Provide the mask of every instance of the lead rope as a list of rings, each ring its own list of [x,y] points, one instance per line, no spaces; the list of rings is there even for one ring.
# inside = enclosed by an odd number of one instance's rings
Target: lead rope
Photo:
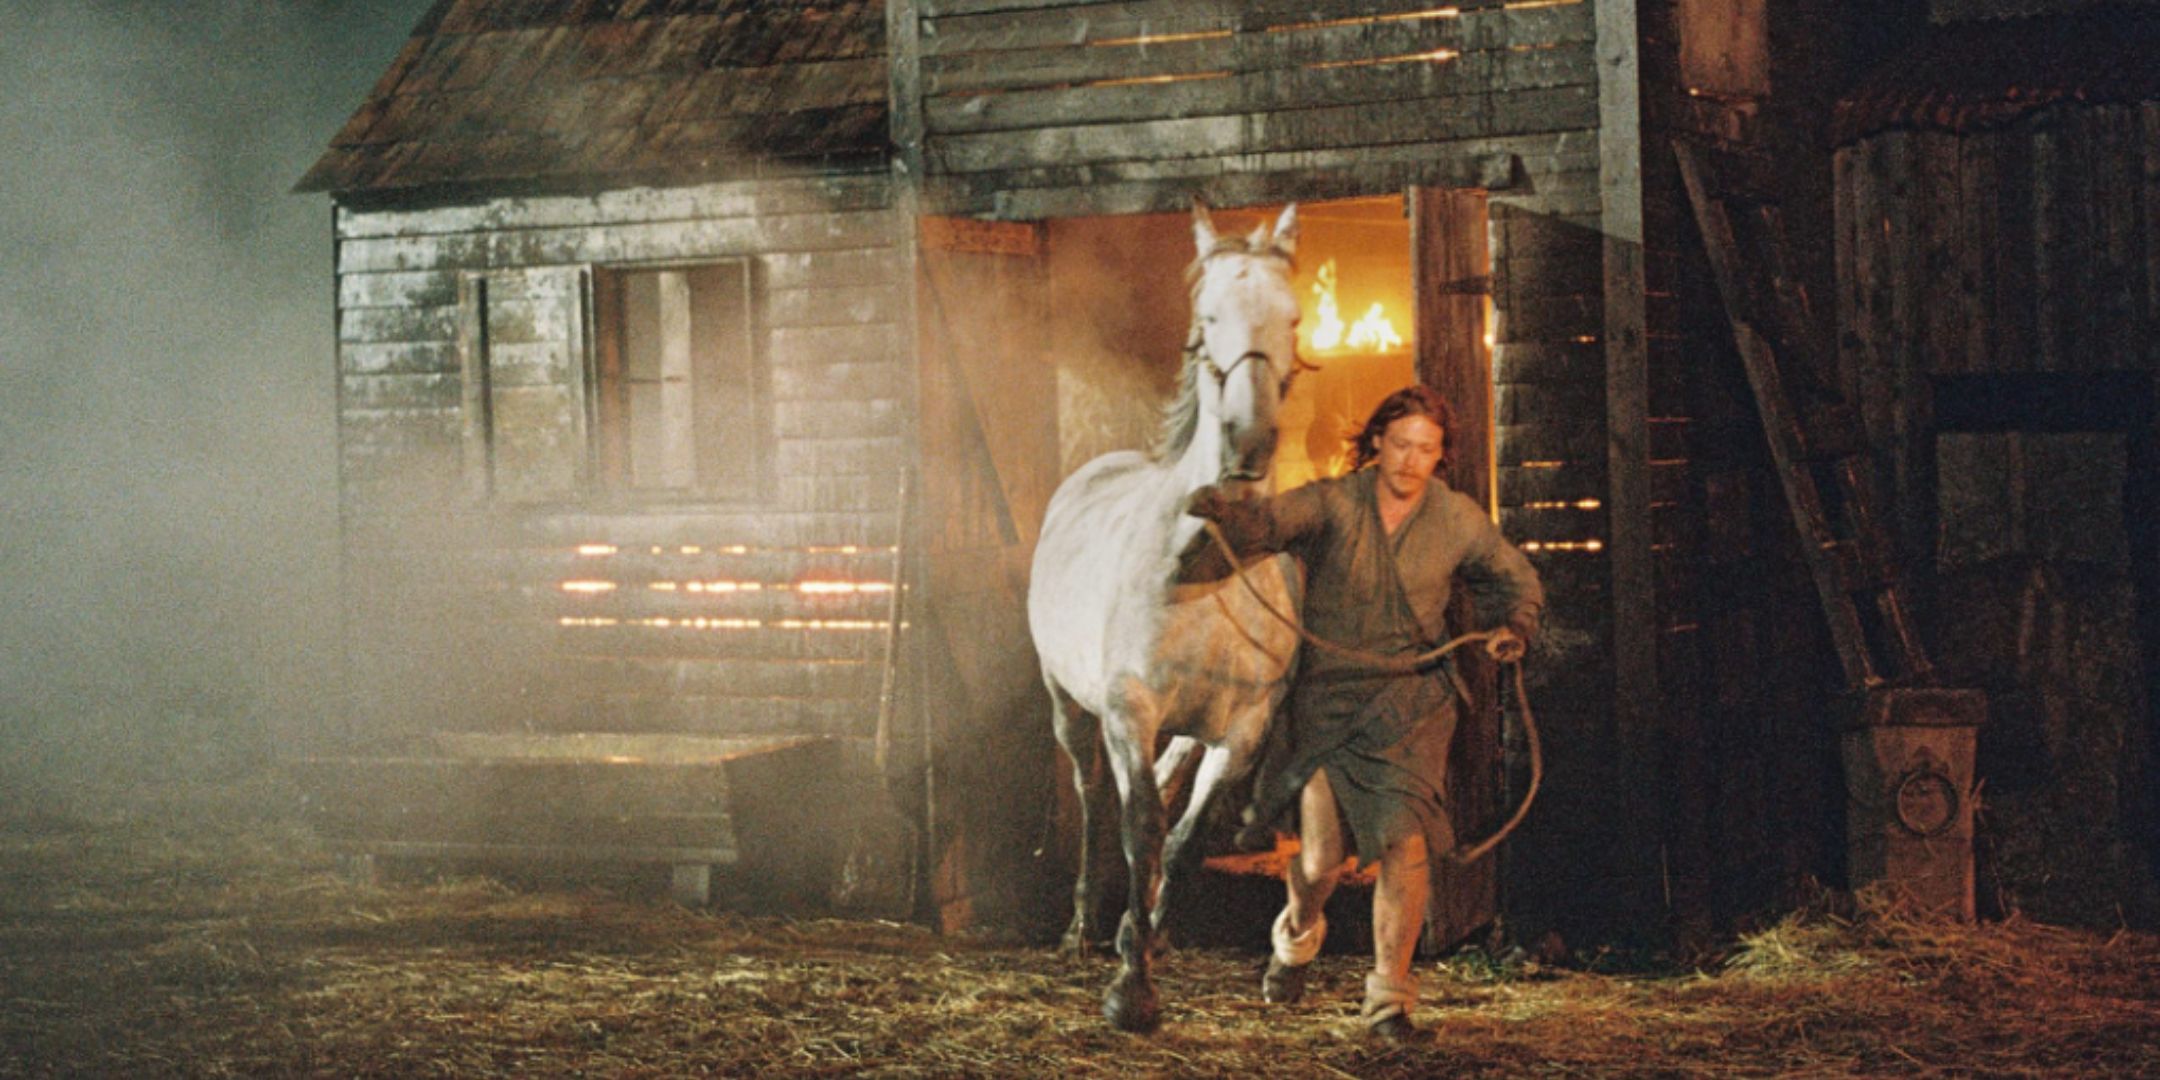
[[[1475,632],[1459,636],[1426,652],[1407,658],[1380,654],[1348,647],[1319,637],[1304,627],[1300,621],[1278,610],[1250,579],[1231,545],[1214,521],[1202,518],[1203,527],[1226,558],[1238,579],[1266,613],[1296,633],[1308,645],[1378,670],[1407,673],[1434,662],[1465,645],[1492,639],[1494,632]],[[1518,827],[1527,814],[1541,784],[1543,773],[1541,743],[1527,693],[1520,660],[1506,662],[1512,670],[1512,681],[1519,706],[1532,770],[1523,799],[1511,817],[1491,836],[1467,851],[1449,851],[1445,857],[1459,865],[1472,863],[1485,856]]]

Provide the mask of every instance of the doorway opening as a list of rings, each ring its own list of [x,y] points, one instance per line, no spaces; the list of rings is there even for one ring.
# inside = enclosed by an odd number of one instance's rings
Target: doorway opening
[[[1061,475],[1110,450],[1144,448],[1152,441],[1174,381],[1190,315],[1184,271],[1194,255],[1189,215],[1181,213],[1059,219],[1045,225],[1059,434]],[[1275,473],[1281,491],[1348,470],[1347,441],[1384,396],[1419,379],[1411,226],[1403,195],[1300,204],[1295,287],[1302,303],[1299,354],[1319,369],[1298,378],[1282,405]],[[1226,233],[1247,231],[1273,222],[1280,205],[1217,211],[1217,229]]]

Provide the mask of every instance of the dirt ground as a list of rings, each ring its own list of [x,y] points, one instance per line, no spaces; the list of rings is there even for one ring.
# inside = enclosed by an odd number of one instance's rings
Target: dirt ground
[[[1306,1004],[1274,1009],[1256,1000],[1259,952],[1203,949],[1174,952],[1160,968],[1166,1025],[1145,1038],[1110,1031],[1095,1010],[1115,961],[1067,959],[1044,947],[937,936],[916,926],[686,911],[634,882],[569,887],[474,876],[403,880],[368,888],[338,878],[328,855],[291,824],[289,797],[270,779],[240,779],[217,790],[111,792],[0,811],[0,1075],[13,1076],[1283,1076],[2160,1076],[2160,938],[2069,930],[2016,919],[1969,929],[1916,923],[1867,906],[1798,913],[1701,965],[1618,972],[1593,955],[1550,966],[1467,957],[1422,965],[1431,1046],[1396,1050],[1364,1039],[1355,1016],[1362,964],[1355,956],[1324,956]]]

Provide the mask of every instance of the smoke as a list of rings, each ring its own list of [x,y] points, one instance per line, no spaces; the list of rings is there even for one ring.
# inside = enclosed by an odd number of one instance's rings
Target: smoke
[[[0,788],[21,794],[27,778],[148,769],[199,771],[260,758],[278,741],[304,740],[334,699],[336,503],[330,230],[326,201],[287,193],[380,73],[427,4],[169,0],[157,3],[15,2],[0,17],[0,353],[0,759]]]

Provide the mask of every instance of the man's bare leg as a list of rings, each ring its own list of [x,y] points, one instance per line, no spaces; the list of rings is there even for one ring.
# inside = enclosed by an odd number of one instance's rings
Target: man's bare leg
[[[1408,1019],[1416,999],[1416,983],[1411,968],[1430,892],[1427,846],[1423,835],[1414,832],[1389,848],[1382,857],[1374,899],[1375,966],[1367,981],[1363,1015],[1369,1025],[1392,1038],[1404,1038],[1415,1032]]]
[[[1302,929],[1316,924],[1339,879],[1339,871],[1344,858],[1344,844],[1337,806],[1326,771],[1316,770],[1300,795],[1300,852],[1287,869],[1289,907],[1293,928]]]
[[[1306,966],[1316,957],[1327,930],[1323,910],[1339,879],[1339,870],[1344,856],[1342,832],[1335,800],[1324,769],[1315,772],[1300,795],[1300,851],[1285,870],[1288,903],[1271,930],[1272,957],[1263,984],[1263,995],[1269,1002],[1290,1003],[1302,996]]]

